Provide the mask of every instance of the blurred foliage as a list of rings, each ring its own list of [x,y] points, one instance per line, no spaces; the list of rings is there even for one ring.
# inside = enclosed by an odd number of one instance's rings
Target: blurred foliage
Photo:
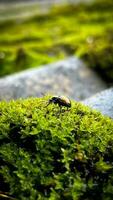
[[[45,64],[67,57],[71,55],[76,55],[81,58],[87,62],[89,66],[95,69],[100,72],[103,77],[109,81],[113,80],[113,0],[98,0],[93,3],[84,5],[83,4],[66,6],[62,7],[53,7],[50,13],[37,15],[29,19],[21,19],[1,21],[0,22],[0,76],[6,75],[15,72],[28,68]]]
[[[107,117],[102,116],[99,112],[93,111],[79,103],[72,102],[72,108],[68,111],[63,108],[61,113],[58,106],[53,104],[46,107],[50,95],[42,98],[33,98],[22,100],[12,101],[8,103],[4,102],[0,102],[0,160],[1,164],[0,171],[0,191],[20,200],[33,200],[37,199],[42,200],[62,200],[109,200],[113,200],[113,121]]]

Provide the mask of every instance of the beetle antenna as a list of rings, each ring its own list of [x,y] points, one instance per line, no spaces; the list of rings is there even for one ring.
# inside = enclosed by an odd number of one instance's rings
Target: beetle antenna
[[[45,107],[48,107],[50,103],[47,103]]]
[[[51,102],[51,100],[49,100],[45,107],[48,107]]]

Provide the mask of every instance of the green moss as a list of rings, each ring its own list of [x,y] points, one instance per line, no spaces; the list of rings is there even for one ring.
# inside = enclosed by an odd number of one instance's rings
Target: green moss
[[[1,167],[0,171],[1,177],[1,185],[0,187],[2,192],[6,192],[13,197],[24,200],[28,199],[33,200],[38,199],[42,200],[46,199],[55,200],[60,199],[69,200],[96,200],[112,200],[113,194],[113,187],[112,183],[113,179],[113,121],[97,112],[93,111],[79,103],[72,102],[72,108],[67,111],[64,108],[60,114],[58,105],[50,105],[46,107],[49,96],[41,98],[32,98],[25,100],[20,100],[0,103],[0,151]]]
[[[65,58],[71,55],[76,55],[81,58],[87,62],[89,66],[97,70],[106,79],[110,81],[113,80],[113,46],[112,42],[113,36],[113,0],[98,0],[93,3],[86,5],[81,5],[83,4],[72,6],[56,7],[52,9],[50,13],[43,15],[36,15],[27,20],[24,19],[19,21],[17,20],[8,20],[4,22],[0,22],[0,28],[1,32],[0,39],[0,67],[1,65],[0,74],[1,76],[22,70],[28,68],[56,61],[57,60]],[[16,62],[18,59],[18,53],[20,49],[23,49],[26,59],[23,59],[23,55],[19,57],[20,63]]]

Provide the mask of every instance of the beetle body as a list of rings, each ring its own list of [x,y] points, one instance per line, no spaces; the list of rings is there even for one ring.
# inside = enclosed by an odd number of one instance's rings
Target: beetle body
[[[68,97],[62,96],[54,96],[50,99],[49,100],[48,105],[52,103],[57,104],[58,104],[60,108],[63,107],[71,108],[69,107],[71,107],[71,103],[70,99],[66,98]]]

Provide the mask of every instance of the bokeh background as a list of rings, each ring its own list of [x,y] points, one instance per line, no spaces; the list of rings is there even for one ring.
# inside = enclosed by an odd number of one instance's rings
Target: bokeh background
[[[113,79],[113,0],[76,0],[52,0],[39,0],[35,1],[25,0],[24,1],[18,0],[0,0],[0,77],[17,72],[21,71],[25,69],[30,68],[57,61],[58,60],[66,58],[72,55],[77,55],[75,56],[82,58],[86,62],[88,66],[94,69],[108,82],[112,83]]]

